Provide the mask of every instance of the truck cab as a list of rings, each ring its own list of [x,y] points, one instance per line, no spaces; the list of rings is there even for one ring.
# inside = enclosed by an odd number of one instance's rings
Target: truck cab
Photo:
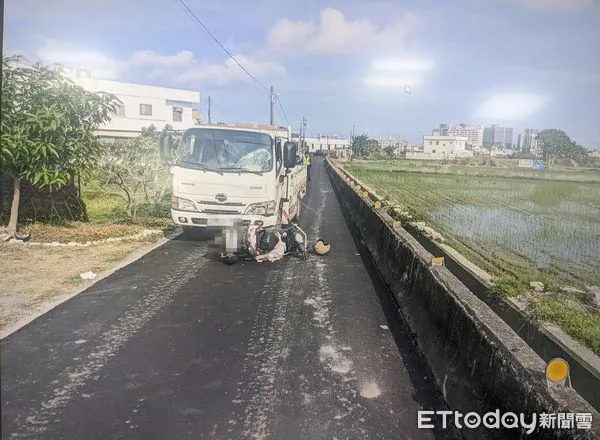
[[[163,139],[160,155],[171,164],[172,184],[171,217],[174,223],[188,231],[194,228],[230,228],[258,225],[269,227],[285,223],[299,216],[301,200],[306,193],[306,167],[297,164],[297,146],[288,139],[263,131],[213,126],[187,128],[178,144],[174,146],[169,137]]]

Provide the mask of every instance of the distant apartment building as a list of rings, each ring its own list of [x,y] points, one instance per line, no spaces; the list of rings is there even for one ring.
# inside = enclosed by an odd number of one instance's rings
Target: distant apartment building
[[[501,127],[495,124],[483,129],[483,147],[490,148],[495,148],[499,149],[508,148],[512,148],[513,144],[513,128]]]
[[[97,134],[101,137],[107,139],[134,137],[140,134],[143,127],[154,125],[158,130],[169,124],[176,130],[184,130],[197,124],[198,120],[192,108],[193,104],[200,102],[200,93],[196,91],[185,90],[128,83],[116,81],[93,78],[89,71],[82,70],[76,71],[61,69],[64,75],[71,79],[75,84],[90,92],[103,92],[110,93],[118,97],[121,103],[116,113],[109,122],[101,126]]]
[[[432,135],[443,136],[466,137],[469,145],[476,147],[481,147],[483,144],[483,126],[461,123],[460,124],[453,126],[446,124],[440,124],[440,127],[432,130]]]
[[[540,131],[536,129],[525,129],[523,133],[518,135],[517,142],[517,147],[522,151],[528,151],[537,146],[536,138]]]
[[[394,147],[393,154],[398,155],[402,154],[407,151],[410,145],[408,141],[399,138],[391,137],[386,138],[379,138],[379,142],[382,149],[389,147]]]
[[[437,135],[423,136],[423,150],[417,152],[407,151],[406,156],[407,159],[425,159],[434,160],[453,159],[461,157],[473,157],[473,151],[469,149],[467,137]]]

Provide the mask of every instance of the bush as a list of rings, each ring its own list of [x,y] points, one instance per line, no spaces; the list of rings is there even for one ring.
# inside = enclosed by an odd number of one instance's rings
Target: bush
[[[138,214],[140,217],[163,218],[170,218],[171,214],[170,196],[165,197],[167,198],[155,203],[145,203],[139,206],[138,210]]]

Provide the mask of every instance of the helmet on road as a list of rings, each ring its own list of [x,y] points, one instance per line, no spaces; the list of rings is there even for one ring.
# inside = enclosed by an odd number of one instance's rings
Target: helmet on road
[[[330,249],[330,244],[325,241],[322,239],[318,239],[313,246],[313,249],[316,254],[320,255],[324,255],[328,253]]]

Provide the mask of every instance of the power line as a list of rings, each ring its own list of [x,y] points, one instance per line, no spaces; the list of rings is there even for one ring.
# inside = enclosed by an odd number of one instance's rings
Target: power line
[[[285,111],[281,102],[279,98],[280,97],[276,95],[276,98],[283,115],[289,127],[291,125]]]
[[[260,81],[253,75],[233,56],[202,22],[197,16],[183,0],[176,0],[184,10],[185,13],[189,16],[209,35],[230,58],[252,79],[255,83],[267,92],[271,93],[271,89],[264,84]],[[279,96],[275,95],[275,98],[277,101],[284,117],[289,126],[291,125],[281,102]]]
[[[176,0],[182,7],[191,18],[207,33],[236,64],[252,79],[260,86],[265,90],[269,92],[269,88],[262,83],[253,75],[231,54],[221,43],[210,31],[200,20],[196,15],[187,5],[184,0]]]

